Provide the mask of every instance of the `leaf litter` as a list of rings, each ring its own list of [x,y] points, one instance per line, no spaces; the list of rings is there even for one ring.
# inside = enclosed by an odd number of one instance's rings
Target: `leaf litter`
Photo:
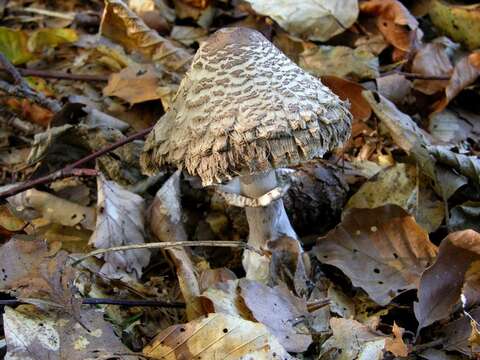
[[[248,358],[263,359],[477,359],[480,352],[480,209],[480,140],[478,5],[454,1],[303,0],[297,1],[129,0],[51,2],[14,0],[0,6],[0,190],[3,194],[0,209],[0,309],[3,315],[0,351],[7,358],[70,358],[237,359]],[[351,138],[344,148],[328,153],[325,159],[294,167],[283,196],[287,214],[304,247],[285,235],[265,249],[254,249],[270,259],[269,277],[264,284],[246,278],[241,262],[243,247],[215,247],[216,241],[247,240],[249,227],[243,209],[231,206],[212,188],[204,188],[187,173],[166,168],[150,179],[143,174],[138,161],[144,145],[143,136],[130,136],[168,118],[167,113],[196,50],[216,29],[238,26],[250,27],[260,32],[301,68],[319,79],[349,105],[353,118]],[[200,247],[141,248],[151,242],[199,242],[211,245]],[[110,248],[127,245],[136,249],[106,252],[103,256],[73,263],[95,248]],[[72,176],[60,170],[92,154]],[[14,195],[10,192],[26,182],[26,188]],[[85,300],[95,300],[98,306],[86,305]]]

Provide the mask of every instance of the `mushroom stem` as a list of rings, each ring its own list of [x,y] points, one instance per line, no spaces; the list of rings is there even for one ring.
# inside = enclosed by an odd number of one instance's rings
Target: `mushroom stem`
[[[297,236],[291,225],[285,210],[282,198],[271,202],[268,206],[262,207],[245,207],[249,228],[248,244],[253,247],[267,249],[269,241],[274,241],[283,236],[286,236],[297,239]],[[275,170],[262,173],[251,175],[244,175],[240,177],[240,188],[243,195],[253,198],[258,198],[278,186]],[[245,250],[242,262],[247,278],[264,282],[268,280],[269,276],[269,260],[267,256],[262,256],[255,252],[249,250]]]

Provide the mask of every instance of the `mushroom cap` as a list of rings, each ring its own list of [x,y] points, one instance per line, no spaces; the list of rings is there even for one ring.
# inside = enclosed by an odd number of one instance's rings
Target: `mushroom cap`
[[[351,115],[348,110],[348,104],[342,101],[317,79],[302,70],[271,43],[259,32],[245,28],[224,28],[215,33],[202,43],[194,58],[191,66],[181,83],[170,110],[156,125],[147,138],[140,161],[143,169],[147,174],[153,174],[166,165],[171,165],[184,169],[189,173],[200,177],[204,186],[225,181],[240,174],[268,171],[273,168],[290,166],[317,157],[322,157],[324,153],[342,145],[351,134]]]

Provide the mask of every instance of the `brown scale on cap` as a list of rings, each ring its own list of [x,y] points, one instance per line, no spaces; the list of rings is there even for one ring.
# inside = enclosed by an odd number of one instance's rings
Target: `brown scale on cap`
[[[316,78],[306,73],[290,60],[257,31],[245,28],[227,28],[218,31],[201,45],[193,60],[192,66],[181,83],[171,109],[148,136],[141,159],[142,166],[147,173],[154,173],[163,166],[170,165],[185,169],[192,175],[199,175],[204,186],[228,180],[246,171],[251,174],[296,164],[317,157],[321,157],[324,153],[342,145],[350,137],[351,117],[347,105],[343,102]]]

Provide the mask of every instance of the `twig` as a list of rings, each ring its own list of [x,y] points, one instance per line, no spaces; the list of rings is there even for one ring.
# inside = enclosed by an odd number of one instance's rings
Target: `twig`
[[[93,82],[107,82],[110,76],[104,75],[78,74],[71,74],[64,72],[44,70],[15,68],[23,76],[32,76],[44,78],[59,79],[69,80],[73,80]],[[1,69],[0,70],[9,71],[5,68]]]
[[[165,248],[186,247],[196,247],[200,246],[207,247],[239,247],[254,251],[262,255],[266,254],[262,251],[252,247],[246,243],[241,241],[236,241],[204,240],[202,241],[181,241],[159,242],[141,244],[137,244],[113,247],[102,249],[98,249],[89,253],[73,262],[71,266],[75,266],[89,257],[95,256],[114,251],[121,251],[139,249]]]
[[[125,300],[121,299],[99,298],[82,298],[82,304],[87,305],[116,305],[129,307],[133,307],[137,306],[142,307],[158,307],[181,308],[185,308],[185,303],[179,302],[172,302],[156,300]],[[28,301],[24,301],[20,299],[12,299],[10,300],[0,300],[0,306],[16,306],[22,304],[28,304]]]
[[[380,74],[380,78],[381,77],[398,74],[396,75],[402,75],[409,79],[433,80],[450,80],[450,76],[437,76],[427,75],[398,71],[392,70],[394,71],[390,71]]]
[[[21,75],[13,64],[8,60],[4,54],[0,52],[0,63],[3,66],[4,70],[8,72],[12,77],[15,85],[21,85],[24,81]]]
[[[101,149],[59,170],[47,175],[33,180],[27,181],[22,184],[0,193],[0,201],[24,191],[25,191],[38,185],[47,184],[59,179],[74,176],[96,176],[98,173],[93,174],[92,169],[78,169],[79,167],[92,160],[114,150],[119,147],[137,139],[143,138],[147,134],[150,132],[153,127],[149,127],[112,144]]]

